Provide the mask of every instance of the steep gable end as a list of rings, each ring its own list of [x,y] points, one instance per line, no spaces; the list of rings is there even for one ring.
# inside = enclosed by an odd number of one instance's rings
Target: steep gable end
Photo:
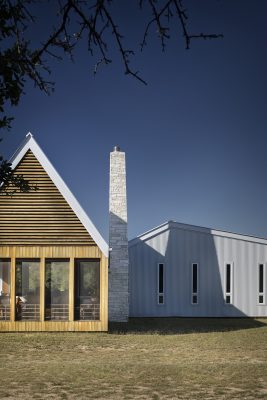
[[[0,195],[0,245],[65,245],[69,244],[74,245],[97,245],[78,218],[31,150],[29,149],[15,168],[15,174],[22,174],[28,180],[32,186],[36,185],[37,189],[26,193],[17,192],[11,196],[4,195]]]

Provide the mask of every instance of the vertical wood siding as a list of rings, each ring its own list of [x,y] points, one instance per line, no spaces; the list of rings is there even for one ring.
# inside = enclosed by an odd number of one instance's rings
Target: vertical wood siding
[[[95,245],[95,243],[64,198],[31,151],[29,150],[15,169],[15,174],[22,174],[25,178],[29,180],[31,185],[36,185],[37,189],[26,193],[15,192],[11,197],[0,193],[0,245],[51,245],[55,244],[62,245]]]

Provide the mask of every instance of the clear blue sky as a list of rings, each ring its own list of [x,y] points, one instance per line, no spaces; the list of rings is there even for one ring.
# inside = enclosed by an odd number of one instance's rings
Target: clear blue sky
[[[152,31],[147,48],[141,55],[138,48],[145,22],[144,15],[133,7],[136,2],[114,1],[114,15],[125,36],[125,42],[137,52],[132,64],[148,82],[148,87],[125,75],[116,49],[110,48],[113,64],[101,69],[96,76],[91,73],[96,60],[91,58],[82,44],[77,51],[74,64],[66,59],[62,63],[53,62],[53,73],[51,78],[56,84],[54,94],[48,97],[29,84],[20,105],[12,110],[15,120],[12,131],[5,134],[2,144],[2,153],[8,158],[21,142],[27,132],[31,131],[46,154],[104,237],[108,237],[108,189],[109,153],[117,143],[126,153],[127,161],[129,238],[171,219],[181,222],[267,237],[267,162],[266,158],[267,130],[267,2],[263,0],[250,0],[219,1],[213,0],[187,1],[191,30],[223,33],[225,37],[221,40],[192,42],[191,50],[185,51],[179,29],[171,33],[172,39],[168,42],[165,54],[161,53],[159,44]],[[34,40],[42,40],[51,10],[41,10],[42,17],[39,23],[33,30]]]

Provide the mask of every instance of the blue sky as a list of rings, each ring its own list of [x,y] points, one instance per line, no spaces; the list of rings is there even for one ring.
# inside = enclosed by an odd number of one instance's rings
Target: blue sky
[[[224,39],[193,42],[190,51],[185,50],[179,27],[174,27],[164,55],[153,30],[147,47],[141,55],[138,49],[145,23],[144,14],[134,7],[135,2],[114,1],[114,15],[125,37],[125,43],[137,51],[131,63],[149,83],[146,87],[124,73],[117,49],[110,47],[112,64],[99,70],[95,77],[92,72],[95,61],[86,51],[84,43],[80,45],[75,55],[75,61],[52,62],[53,71],[51,78],[55,83],[55,92],[49,97],[27,84],[25,95],[17,108],[11,109],[15,119],[11,132],[3,134],[2,152],[7,158],[14,152],[28,131],[32,133],[54,166],[68,185],[103,236],[108,239],[108,189],[109,153],[117,143],[126,153],[127,161],[129,238],[171,219],[181,222],[267,237],[267,170],[266,166],[267,98],[267,27],[266,23],[267,3],[263,0],[250,1],[244,0],[226,1],[204,0],[200,1],[183,1],[188,6],[189,24],[193,31],[224,33]],[[35,40],[42,39],[54,10],[40,10],[40,18],[32,30]]]

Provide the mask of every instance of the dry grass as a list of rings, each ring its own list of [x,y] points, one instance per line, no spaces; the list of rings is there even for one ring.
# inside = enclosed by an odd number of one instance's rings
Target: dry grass
[[[267,320],[235,319],[181,319],[162,319],[132,320],[127,327],[119,325],[112,325],[110,333],[72,333],[0,334],[1,351],[0,362],[0,399],[99,399],[103,398],[120,399],[257,399],[267,399]]]

